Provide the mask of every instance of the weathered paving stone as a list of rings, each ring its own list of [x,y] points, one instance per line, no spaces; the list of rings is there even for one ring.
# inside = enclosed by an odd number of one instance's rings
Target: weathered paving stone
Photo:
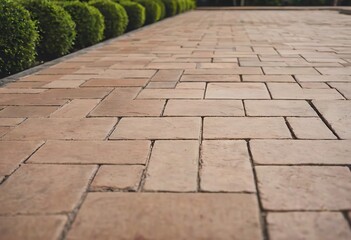
[[[8,240],[16,240],[20,239],[33,240],[54,240],[59,238],[67,220],[67,216],[56,215],[58,216],[0,216],[0,228],[1,238]]]
[[[351,76],[345,75],[295,75],[296,79],[300,82],[346,82],[351,81]]]
[[[330,87],[331,85],[334,89],[335,88],[343,94],[347,99],[351,100],[351,83],[330,83]]]
[[[217,192],[256,192],[253,174],[246,142],[245,141],[205,140],[202,145],[202,164],[200,175],[200,186],[202,191]]]
[[[24,118],[28,117],[32,118],[39,117],[47,117],[52,113],[58,109],[58,107],[54,106],[9,106],[4,109],[5,110],[0,111],[0,117]]]
[[[49,83],[43,86],[42,87],[42,88],[57,89],[62,89],[77,88],[86,81],[84,80],[56,80],[54,81]]]
[[[269,213],[267,219],[270,239],[275,240],[303,239],[318,240],[324,240],[335,239],[346,240],[351,238],[351,232],[346,220],[340,212],[288,212],[284,213]]]
[[[243,82],[295,82],[294,78],[292,76],[286,75],[244,75],[242,76]]]
[[[13,127],[21,123],[26,119],[24,118],[1,118],[0,116],[0,126],[6,126]]]
[[[177,83],[178,82],[150,82],[147,86],[146,88],[157,89],[171,89],[175,88],[175,87]]]
[[[180,80],[182,82],[240,82],[240,76],[238,75],[222,75],[219,74],[215,75],[183,75]]]
[[[33,119],[28,119],[23,123],[8,133],[5,138],[7,140],[60,140],[58,139],[67,140],[79,139],[84,140],[103,140],[110,132],[117,121],[115,118],[97,118],[93,119],[61,118],[52,118],[48,119],[42,118],[31,118]]]
[[[184,117],[180,118],[176,117],[154,118],[139,118],[123,118],[118,124],[116,128],[112,134],[111,133],[110,139],[198,139],[200,134],[201,119],[193,117]]]
[[[1,137],[8,133],[11,129],[10,127],[6,126],[0,126],[0,137]]]
[[[81,87],[142,87],[146,85],[149,80],[148,78],[122,79],[105,79],[93,78],[93,79],[86,81],[83,85],[82,83]]]
[[[263,71],[264,71],[266,75],[272,75],[277,74],[281,75],[288,74],[286,75],[299,74],[306,74],[319,75],[319,74],[314,68],[310,67],[263,67]]]
[[[328,68],[318,67],[320,68],[315,68],[323,75],[351,75],[351,67],[334,68]]]
[[[92,176],[96,166],[51,165],[31,165],[24,165],[7,179],[1,186],[0,191],[0,214],[33,213],[57,213],[70,212],[80,200],[83,193],[87,188],[89,180]]]
[[[125,165],[116,166],[106,165],[101,166],[90,187],[90,191],[136,191],[138,188],[141,181],[142,174],[144,170],[144,166],[130,165],[131,166]]]
[[[69,103],[65,105],[50,115],[50,117],[55,118],[83,118],[87,116],[88,114],[100,101],[99,99],[74,99]]]
[[[164,116],[244,116],[244,109],[241,101],[233,100],[169,100],[165,109]]]
[[[258,180],[258,185],[263,206],[266,210],[336,210],[349,209],[351,206],[351,183],[350,172],[347,167],[295,166],[260,166],[256,168]]]
[[[183,70],[160,70],[152,77],[151,81],[154,82],[177,82],[180,78],[183,72]]]
[[[256,196],[249,194],[201,194],[143,193],[139,194],[133,193],[89,193],[87,198],[82,207],[68,235],[68,239],[93,239],[100,238],[108,240],[113,239],[205,239],[242,239],[240,240],[262,239],[260,228],[257,205]]]
[[[336,139],[336,137],[330,130],[323,122],[320,118],[312,118],[292,117],[288,117],[287,120],[291,126],[292,130],[298,139]]]
[[[138,99],[202,99],[204,94],[204,90],[200,89],[145,89],[141,91],[142,92],[138,95]]]
[[[351,139],[351,101],[313,101],[313,103],[319,111],[328,122],[341,139]]]
[[[142,141],[137,141],[50,141],[46,142],[44,146],[31,157],[27,162],[34,163],[56,163],[79,164],[145,164],[150,150],[150,141]],[[50,157],[46,156],[50,155]]]
[[[206,95],[206,99],[270,99],[270,97],[266,87],[263,83],[210,83],[207,88]]]
[[[251,74],[255,75],[259,74],[263,74],[261,68],[257,67],[235,67],[237,68],[223,69],[186,69],[184,73],[184,74],[193,75],[199,75],[197,74],[204,75],[230,75],[247,74]]]
[[[25,160],[37,149],[44,143],[40,141],[0,141],[0,177],[3,176],[8,175],[11,173]]]
[[[253,156],[254,162],[258,164],[351,164],[350,153],[351,155],[351,141],[345,140],[339,141],[341,140],[252,140],[250,143],[251,149]]]
[[[306,101],[298,100],[244,100],[247,115],[250,116],[317,116],[317,114],[312,108]]]
[[[233,117],[207,117],[204,121],[204,139],[232,139],[255,138],[292,138],[283,118],[274,117],[266,118]]]
[[[74,89],[51,89],[43,93],[42,92],[42,96],[59,99],[85,99],[83,98],[92,99],[100,99],[104,97],[110,93],[112,89],[110,88],[78,88]]]
[[[153,149],[148,169],[147,170],[147,176],[145,182],[144,191],[161,191],[184,192],[197,191],[197,184],[199,152],[199,141],[179,141],[156,141],[155,145]]]
[[[0,94],[0,105],[9,106],[60,106],[66,103],[67,101],[68,100],[62,99],[57,99],[53,97],[48,95],[43,95],[47,93],[45,91],[44,93],[36,94]]]

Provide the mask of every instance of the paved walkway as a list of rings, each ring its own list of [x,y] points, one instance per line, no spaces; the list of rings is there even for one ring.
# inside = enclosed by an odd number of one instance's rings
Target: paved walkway
[[[351,45],[351,17],[331,11],[195,11],[162,22],[65,61],[0,88],[0,238],[5,239],[230,239],[244,240],[267,239],[277,240],[286,239],[351,239],[350,223],[351,213]]]

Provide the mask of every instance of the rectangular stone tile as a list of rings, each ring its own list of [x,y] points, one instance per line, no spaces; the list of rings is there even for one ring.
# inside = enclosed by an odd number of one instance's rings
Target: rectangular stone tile
[[[154,82],[177,82],[180,78],[183,72],[183,70],[160,70],[152,77],[151,81]]]
[[[199,141],[181,141],[156,141],[150,160],[145,181],[144,191],[160,191],[183,192],[197,191],[198,164],[199,156]]]
[[[7,88],[7,85],[6,87],[0,88],[0,93],[3,94],[18,94],[22,93],[27,94],[35,94],[40,93],[46,91],[43,89],[34,89],[16,88]]]
[[[111,92],[112,88],[79,88],[75,89],[51,89],[42,94],[42,95],[47,96],[52,98],[63,99],[77,99],[75,98],[84,99],[84,98],[91,99],[101,99],[103,98]]]
[[[18,81],[10,83],[11,84],[6,84],[6,87],[9,88],[38,88],[46,84],[46,82],[27,82],[20,80],[18,80]]]
[[[242,78],[244,82],[295,82],[294,78],[292,76],[288,75],[243,75]]]
[[[306,101],[298,100],[244,100],[245,108],[246,112],[248,116],[317,116],[317,113],[313,109]]]
[[[232,139],[255,138],[292,138],[283,118],[274,117],[266,118],[233,117],[207,117],[204,121],[204,139]]]
[[[295,75],[296,79],[300,82],[350,82],[351,80],[351,76],[345,75]]]
[[[105,138],[116,123],[118,121],[114,118],[83,119],[57,118],[33,118],[27,120],[23,123],[8,133],[4,139],[9,140],[52,140],[56,139],[69,140],[77,139],[92,140],[98,139],[101,140]]]
[[[45,145],[28,160],[29,163],[54,163],[77,164],[145,164],[150,150],[150,141],[47,141]]]
[[[175,88],[175,87],[177,84],[177,82],[150,82],[146,87],[146,88],[159,89],[171,89]]]
[[[148,118],[123,118],[118,124],[116,128],[110,137],[110,139],[198,139],[200,134],[201,120],[200,118],[190,117],[180,117]]]
[[[285,164],[289,165],[294,164],[350,164],[351,162],[350,158],[351,150],[349,146],[351,145],[351,141],[345,140],[251,140],[250,144],[255,164]]]
[[[82,84],[86,81],[84,80],[56,80],[42,86],[42,88],[57,89],[77,88]]]
[[[104,165],[99,168],[98,172],[93,181],[90,187],[90,191],[137,191],[138,187],[139,187],[144,169],[144,166],[132,166],[134,165],[128,166],[124,165],[116,166]]]
[[[296,74],[319,75],[318,71],[311,67],[263,67],[263,69],[264,73],[268,75],[272,74],[273,76],[274,74],[289,75]]]
[[[167,104],[165,109],[164,116],[244,116],[244,109],[241,101],[235,100],[170,100]]]
[[[131,239],[141,237],[147,239],[238,239],[244,240],[262,239],[260,227],[256,196],[248,194],[201,194],[143,193],[139,194],[131,193],[90,193],[85,201],[71,230],[68,236],[68,240],[80,238],[88,240],[97,238],[108,239]]]
[[[58,109],[58,107],[56,106],[9,106],[4,109],[5,110],[0,111],[0,117],[19,118],[25,118],[30,117],[28,118],[43,117],[47,117],[52,113]]]
[[[336,139],[336,137],[324,123],[320,118],[305,118],[297,117],[293,118],[288,116],[287,120],[289,123],[294,133],[298,139]]]
[[[89,113],[100,101],[100,99],[74,99],[69,103],[65,105],[50,115],[51,118],[82,118],[86,117]]]
[[[344,96],[349,100],[351,100],[351,82],[349,83],[330,83],[330,87],[331,86],[336,89],[344,95],[342,96]]]
[[[351,139],[351,101],[313,101],[313,103],[319,111],[328,122],[333,130],[337,133],[340,138],[345,139]]]
[[[346,240],[351,238],[351,232],[347,223],[341,213],[337,212],[288,212],[282,213],[276,212],[278,213],[269,213],[267,219],[269,233],[271,240],[305,239],[316,240],[324,240],[333,239]]]
[[[38,141],[0,141],[0,177],[2,176],[9,175],[24,161],[31,156],[31,154],[37,150],[43,143],[44,142]]]
[[[17,125],[21,123],[26,119],[24,118],[4,118],[0,117],[0,126],[7,126],[12,127]]]
[[[202,191],[219,192],[256,192],[253,174],[246,142],[244,141],[234,141],[226,140],[228,141],[204,140],[202,147],[202,161],[200,175],[200,187]]]
[[[316,68],[321,74],[326,75],[351,75],[351,67],[339,67],[329,68],[320,67]]]
[[[189,69],[185,70],[185,74],[194,75],[199,75],[197,74],[204,75],[229,75],[248,74],[263,74],[261,68],[259,67],[235,67],[237,68],[225,69]]]
[[[213,58],[213,62],[216,63],[236,63],[238,62],[238,58],[234,58],[229,57],[225,58]]]
[[[0,216],[0,230],[2,239],[11,240],[21,239],[32,240],[54,240],[59,238],[67,220],[67,217],[63,215],[56,216]]]
[[[301,82],[299,83],[302,88],[311,89],[330,89],[330,88],[326,83],[322,82]]]
[[[83,84],[82,83],[81,87],[142,87],[146,85],[149,80],[148,78],[131,78],[121,79],[115,78],[107,79],[101,78],[103,79],[95,78],[94,78],[87,81]]]
[[[104,97],[104,101],[122,101],[131,100],[135,99],[137,95],[138,95],[142,88],[138,87],[125,87],[121,88],[115,88],[105,99]]]
[[[238,75],[223,75],[217,74],[219,75],[183,75],[180,80],[182,82],[240,82],[240,76]]]
[[[325,100],[344,99],[343,96],[334,89],[306,89],[302,88],[296,83],[267,83],[269,89],[272,95],[273,99],[304,99],[309,100],[314,99],[321,100]]]
[[[150,63],[144,68],[153,69],[192,69],[196,68],[196,63],[182,63],[176,62],[178,63]]]
[[[44,93],[38,94],[0,94],[0,105],[7,106],[31,106],[35,105],[42,106],[60,106],[66,103],[67,100],[63,99],[57,99],[48,95],[47,96],[45,91]]]
[[[14,173],[1,185],[0,192],[0,214],[15,214],[19,213],[24,214],[65,213],[73,211],[80,200],[82,195],[88,186],[89,179],[91,179],[95,170],[95,166],[52,165],[37,165],[31,164],[22,166]]]
[[[202,69],[229,69],[238,67],[238,64],[236,63],[199,63],[197,67],[197,68]]]
[[[19,79],[21,80],[19,81],[28,82],[26,81],[35,82],[49,82],[60,79],[63,75],[45,75],[43,74],[39,75],[33,74],[35,75],[29,75]]]
[[[154,70],[143,70],[145,69],[139,70],[124,70],[108,69],[103,73],[98,75],[99,78],[150,78],[157,72]]]
[[[256,169],[258,180],[258,185],[262,202],[264,209],[269,210],[336,210],[349,209],[351,206],[351,183],[350,172],[347,167],[307,166],[258,166]]]
[[[200,89],[143,89],[137,98],[140,99],[202,99],[204,94],[204,90]]]
[[[181,89],[198,89],[205,90],[206,88],[206,83],[204,82],[181,82],[177,84],[176,88]]]
[[[165,100],[126,100],[104,99],[88,116],[116,116],[120,117],[129,116],[160,116],[163,110],[165,104]]]
[[[262,83],[208,83],[205,99],[210,99],[270,99],[270,96],[265,85]]]

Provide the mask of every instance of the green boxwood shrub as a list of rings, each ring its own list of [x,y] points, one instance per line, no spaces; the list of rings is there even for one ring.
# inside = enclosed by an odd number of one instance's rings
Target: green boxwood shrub
[[[35,61],[36,52],[35,51],[36,44],[39,36],[36,30],[35,22],[31,20],[29,12],[18,4],[8,0],[0,0],[0,73],[0,77],[4,77],[11,74],[21,71],[32,66]]]
[[[145,23],[148,24],[150,24],[158,21],[161,17],[161,7],[156,1],[150,0],[135,0],[133,1],[137,2],[145,7],[146,11],[146,19]]]
[[[101,13],[95,8],[91,6],[86,3],[75,1],[67,2],[61,4],[64,8],[71,16],[73,20],[76,24],[76,30],[77,34],[75,43],[74,48],[79,49],[95,44],[103,39],[103,34],[105,27],[104,23],[104,19]]]
[[[118,36],[124,33],[125,32],[128,25],[128,16],[126,11],[120,4],[113,2],[109,0],[95,0],[91,2],[89,2],[89,3],[100,11],[104,17],[105,26],[104,35],[105,39],[110,38]]]
[[[166,12],[166,16],[168,17],[173,16],[177,14],[177,0],[162,0],[165,6]]]
[[[61,7],[53,3],[46,0],[25,0],[20,3],[30,12],[31,18],[37,22],[40,39],[37,49],[39,60],[50,60],[61,56],[68,53],[73,46],[76,35],[75,28],[75,24],[70,15]]]
[[[132,2],[127,0],[122,0],[118,2],[125,8],[125,9],[127,13],[129,21],[127,28],[127,30],[133,30],[139,28],[145,24],[146,16],[146,12],[144,7],[140,4],[136,2]]]
[[[165,5],[162,0],[153,0],[158,4],[159,4],[161,10],[160,19],[164,19],[166,16],[166,9]]]
[[[178,0],[177,3],[177,14],[179,14],[185,12],[186,8],[186,5],[185,0]]]

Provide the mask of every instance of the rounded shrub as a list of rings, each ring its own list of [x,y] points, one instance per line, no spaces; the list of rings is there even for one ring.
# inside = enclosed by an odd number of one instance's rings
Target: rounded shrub
[[[185,12],[186,8],[186,5],[185,0],[178,0],[177,3],[177,14],[179,14]]]
[[[162,0],[153,0],[158,4],[159,4],[161,12],[160,17],[160,19],[164,19],[166,16],[166,9],[165,5]]]
[[[61,7],[53,3],[46,0],[25,0],[20,3],[30,12],[31,18],[37,22],[40,39],[37,49],[38,56],[40,60],[50,60],[61,56],[68,53],[73,46],[76,35],[75,28],[75,24],[70,15]]]
[[[104,33],[104,37],[106,38],[110,38],[118,36],[124,33],[128,25],[128,16],[126,11],[120,4],[113,2],[109,0],[95,0],[91,2],[89,2],[89,3],[100,11],[104,17],[105,28]]]
[[[2,77],[21,71],[32,66],[35,61],[36,52],[35,49],[38,38],[38,34],[36,30],[35,22],[31,20],[29,12],[18,4],[8,0],[0,0],[0,32],[3,34],[0,34],[0,77]]]
[[[145,7],[146,13],[146,19],[145,23],[148,24],[150,24],[158,21],[161,17],[161,6],[156,1],[150,0],[135,0],[133,1],[137,2]]]
[[[133,30],[139,28],[145,24],[146,16],[146,12],[144,7],[140,4],[136,2],[126,1],[127,0],[123,0],[119,2],[125,9],[127,13],[129,21],[127,28],[127,30]]]
[[[168,17],[173,16],[177,14],[177,0],[162,0],[165,6],[166,12],[166,16]]]
[[[86,3],[75,1],[70,2],[66,2],[62,5],[66,11],[70,14],[73,20],[76,24],[76,30],[77,34],[75,43],[74,48],[79,49],[95,44],[103,39],[103,34],[105,27],[104,23],[104,19],[102,15],[96,8],[91,6]]]

